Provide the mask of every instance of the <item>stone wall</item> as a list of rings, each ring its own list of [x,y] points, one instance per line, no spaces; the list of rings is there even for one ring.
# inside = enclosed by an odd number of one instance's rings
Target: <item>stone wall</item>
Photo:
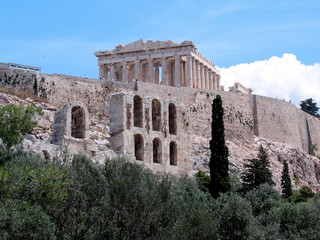
[[[256,100],[257,115],[256,117],[257,121],[255,124],[257,127],[258,132],[256,135],[275,141],[289,143],[301,149],[306,153],[315,154],[311,149],[313,144],[317,144],[319,147],[320,141],[320,120],[302,111],[290,103],[282,100],[267,97],[255,96]]]
[[[51,143],[56,144],[63,144],[65,136],[69,137],[73,137],[79,139],[89,139],[89,115],[87,107],[82,102],[78,101],[73,101],[61,108],[56,111],[54,117],[53,132],[52,136]]]
[[[163,100],[158,96],[142,96],[136,92],[131,93],[121,93],[112,95],[110,102],[110,135],[111,149],[117,153],[130,156],[133,160],[144,164],[156,171],[178,174],[191,172],[191,163],[190,161],[191,149],[189,115],[181,103],[170,100]]]
[[[252,141],[253,134],[270,140],[289,143],[299,148],[308,153],[312,153],[311,149],[312,145],[316,144],[320,146],[320,120],[305,113],[290,103],[277,99],[266,97],[233,92],[214,91],[183,87],[172,87],[140,82],[139,81],[136,87],[134,82],[126,84],[117,82],[93,79],[86,79],[64,75],[32,74],[17,70],[4,69],[0,69],[0,83],[4,86],[26,91],[36,94],[47,99],[50,103],[57,107],[61,107],[72,101],[78,100],[84,103],[88,108],[89,113],[91,117],[99,117],[109,123],[109,101],[111,94],[119,92],[131,92],[137,87],[138,94],[142,96],[157,96],[163,100],[170,100],[182,103],[190,114],[191,133],[195,135],[204,136],[210,136],[211,128],[211,105],[212,101],[217,94],[221,95],[225,112],[224,121],[225,119],[226,135],[227,139],[246,140]],[[7,81],[3,80],[5,75],[7,76]],[[11,76],[9,84],[8,76]],[[315,155],[319,154],[316,150]]]
[[[20,70],[16,70],[4,67],[0,65],[0,85],[5,87],[8,88],[15,89],[21,91],[25,91],[31,94],[37,94],[37,80],[39,76],[38,74],[34,73],[27,72]]]

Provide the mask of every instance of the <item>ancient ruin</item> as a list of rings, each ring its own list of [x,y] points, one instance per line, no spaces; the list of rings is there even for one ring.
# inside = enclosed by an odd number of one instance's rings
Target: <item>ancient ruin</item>
[[[149,97],[141,96],[136,93],[119,93],[111,96],[110,103],[110,135],[111,149],[120,154],[130,156],[138,162],[142,162],[157,171],[174,173],[174,174],[186,172],[191,172],[190,153],[191,144],[190,139],[190,129],[189,116],[182,104],[170,100],[164,101],[157,97]]]
[[[196,46],[190,41],[185,41],[181,43],[175,43],[171,41],[151,41],[143,42],[143,39],[126,45],[119,45],[114,50],[108,51],[100,51],[94,53],[98,57],[99,75],[100,79],[104,79],[118,81],[126,83],[134,81],[139,81],[171,86],[180,86],[213,90],[220,90],[220,74],[211,61],[196,51]]]
[[[63,144],[66,136],[75,138],[76,139],[88,139],[89,137],[88,131],[89,127],[89,115],[88,110],[84,103],[77,101],[73,101],[68,104],[62,108],[58,109],[55,114],[54,118],[53,133],[51,143],[56,144]]]
[[[23,149],[33,150],[48,159],[59,155],[64,147],[68,148],[69,153],[82,153],[88,155],[93,161],[102,163],[119,155],[124,155],[128,160],[145,165],[155,171],[178,174],[185,172],[192,174],[199,170],[207,171],[210,153],[209,144],[211,129],[211,103],[218,93],[223,101],[224,112],[225,134],[230,152],[230,167],[237,172],[241,172],[245,159],[255,157],[260,144],[269,149],[268,154],[271,158],[271,168],[278,187],[280,186],[282,163],[278,161],[278,155],[288,160],[291,169],[290,176],[301,181],[296,186],[308,185],[315,189],[320,189],[319,158],[320,150],[315,147],[320,146],[320,120],[304,112],[291,103],[278,99],[253,94],[252,90],[236,82],[230,91],[222,91],[219,73],[211,62],[198,53],[193,43],[188,41],[180,43],[140,40],[124,46],[120,45],[111,51],[101,51],[96,53],[100,72],[100,79],[91,79],[59,74],[47,74],[10,68],[6,65],[0,65],[0,85],[7,89],[23,92],[19,96],[31,95],[36,97],[35,105],[42,98],[41,105],[46,111],[45,121],[40,121],[32,136],[26,136],[22,144]],[[11,102],[16,104],[16,97],[9,94],[0,93],[0,102],[7,104]],[[30,104],[30,99],[26,98],[23,104]]]

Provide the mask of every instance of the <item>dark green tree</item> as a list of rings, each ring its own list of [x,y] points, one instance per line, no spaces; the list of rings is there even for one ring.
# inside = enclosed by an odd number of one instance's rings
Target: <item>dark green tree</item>
[[[204,192],[209,192],[210,178],[210,176],[206,175],[206,173],[200,170],[195,174],[195,177],[199,185],[199,189],[203,191]]]
[[[217,95],[213,101],[212,108],[212,122],[211,126],[212,132],[212,139],[210,140],[210,144],[211,156],[209,165],[210,169],[210,175],[211,179],[209,187],[209,190],[213,198],[217,198],[219,195],[219,193],[224,193],[230,190],[231,187],[229,173],[228,149],[225,143],[224,123],[223,119],[224,109],[223,111],[221,96]]]
[[[319,107],[317,107],[317,103],[311,98],[305,100],[300,102],[300,106],[301,110],[302,110],[314,116],[315,116],[319,117],[320,115],[318,113]]]
[[[291,180],[290,178],[288,164],[286,160],[284,160],[283,163],[283,169],[281,179],[282,194],[282,198],[286,199],[292,195],[292,191]]]
[[[245,191],[252,190],[256,189],[259,185],[266,183],[271,184],[269,185],[274,185],[274,183],[272,179],[272,174],[269,169],[269,162],[268,157],[263,147],[261,145],[258,156],[258,159],[249,159],[249,164],[244,164],[245,169],[246,167],[246,171],[242,176],[243,186],[243,190]]]

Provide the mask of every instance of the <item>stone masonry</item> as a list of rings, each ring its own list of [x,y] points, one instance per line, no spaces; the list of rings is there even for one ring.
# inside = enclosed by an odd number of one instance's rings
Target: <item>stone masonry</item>
[[[78,101],[73,101],[68,104],[62,108],[58,109],[55,114],[54,118],[53,133],[51,143],[56,144],[63,144],[65,140],[65,136],[74,138],[79,139],[88,139],[89,119],[89,115],[87,107],[82,102]]]
[[[191,171],[190,154],[191,149],[189,116],[182,104],[171,100],[164,101],[155,96],[151,97],[142,96],[136,93],[121,93],[112,95],[110,102],[110,133],[111,149],[117,153],[126,155],[133,156],[134,161],[143,163],[155,171],[165,172],[174,174],[187,173]]]
[[[98,58],[99,74],[100,79],[114,80],[129,83],[134,80],[138,81],[171,86],[180,86],[213,90],[220,90],[220,74],[212,62],[196,51],[196,46],[190,41],[185,41],[181,43],[175,43],[171,41],[151,41],[143,42],[143,39],[126,45],[119,45],[114,50],[108,51],[101,51],[94,53]]]
[[[189,167],[180,165],[179,161],[188,162],[189,153],[186,152],[187,147],[182,150],[180,145],[185,145],[183,138],[180,134],[185,132],[184,127],[188,127],[188,131],[192,137],[188,137],[186,145],[194,143],[194,136],[210,137],[211,109],[212,101],[217,94],[221,95],[225,112],[224,117],[227,140],[253,142],[254,136],[265,138],[274,141],[291,144],[307,153],[320,156],[320,150],[315,150],[314,146],[320,146],[320,120],[302,111],[292,104],[281,100],[262,96],[252,95],[250,90],[239,84],[235,84],[235,90],[227,92],[222,91],[218,82],[218,73],[209,60],[201,63],[207,63],[217,78],[212,78],[215,87],[210,88],[210,84],[202,84],[203,74],[198,75],[198,68],[194,65],[199,59],[192,42],[175,43],[171,42],[145,42],[141,40],[124,46],[120,45],[111,51],[102,51],[97,53],[101,79],[86,79],[78,77],[56,74],[29,73],[24,71],[5,68],[0,67],[0,85],[33,94],[45,99],[59,109],[73,101],[81,101],[87,106],[91,119],[101,119],[107,125],[114,120],[108,116],[114,109],[114,104],[121,107],[119,111],[123,114],[122,132],[113,131],[111,126],[110,133],[114,139],[118,138],[124,144],[123,149],[119,149],[119,144],[111,147],[120,153],[131,154],[135,159],[140,156],[135,154],[135,141],[134,135],[137,134],[136,142],[143,143],[143,161],[136,161],[145,163],[152,167],[167,171],[166,168],[179,169],[189,169]],[[155,112],[154,119],[162,118],[161,124],[154,123],[157,129],[161,128],[166,118],[168,125],[168,109],[169,103],[175,104],[177,111],[177,136],[171,136],[176,138],[178,162],[178,168],[169,163],[170,140],[163,130],[153,130],[152,117],[152,104],[153,99],[159,100],[153,106],[160,105],[162,111]],[[141,117],[143,122],[141,127],[134,126],[133,108],[135,95],[141,97],[143,105]],[[64,143],[68,142],[66,138],[72,139],[78,143],[85,142],[85,138],[74,137],[65,131]],[[123,95],[122,104],[114,103],[112,94],[121,92]],[[158,155],[161,151],[161,164],[153,161],[153,146],[159,146],[155,149]],[[192,69],[188,69],[188,52],[192,59]],[[128,67],[134,59],[139,63],[133,68]],[[165,64],[158,65],[160,57],[165,59]],[[62,139],[57,134],[52,141],[58,141]],[[171,73],[167,71],[170,67],[168,62],[172,61]],[[175,65],[176,55],[180,56],[176,62],[181,64]],[[127,71],[122,69],[124,62],[127,67]],[[133,104],[129,109],[126,104]],[[91,120],[87,119],[86,123],[90,124]],[[71,127],[71,116],[68,121]],[[142,66],[148,60],[148,65]],[[94,154],[95,149],[89,149]],[[116,69],[112,72],[112,65]],[[162,149],[158,151],[161,143]],[[159,53],[158,58],[154,53]],[[180,66],[179,70],[174,66]],[[148,76],[153,76],[151,80]],[[130,125],[130,130],[126,128]]]

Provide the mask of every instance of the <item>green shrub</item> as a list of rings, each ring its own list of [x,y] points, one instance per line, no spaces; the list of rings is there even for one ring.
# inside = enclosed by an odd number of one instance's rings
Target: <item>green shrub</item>
[[[8,151],[14,146],[22,142],[22,135],[27,133],[31,133],[33,129],[36,125],[36,123],[33,118],[37,114],[42,114],[42,109],[34,107],[32,104],[27,107],[23,107],[22,105],[16,106],[11,104],[0,108],[0,138],[2,139],[3,143]]]
[[[252,213],[252,209],[249,202],[244,199],[236,194],[232,193],[229,195],[225,194],[218,198],[215,204],[214,210],[215,226],[215,232],[217,235],[217,239],[222,239],[227,240],[238,239],[240,240],[245,239],[249,239],[251,235],[251,231],[253,227],[254,223],[254,218]]]
[[[210,178],[210,176],[205,174],[206,173],[200,170],[195,174],[195,177],[199,185],[200,190],[202,190],[204,192],[209,192]]]

